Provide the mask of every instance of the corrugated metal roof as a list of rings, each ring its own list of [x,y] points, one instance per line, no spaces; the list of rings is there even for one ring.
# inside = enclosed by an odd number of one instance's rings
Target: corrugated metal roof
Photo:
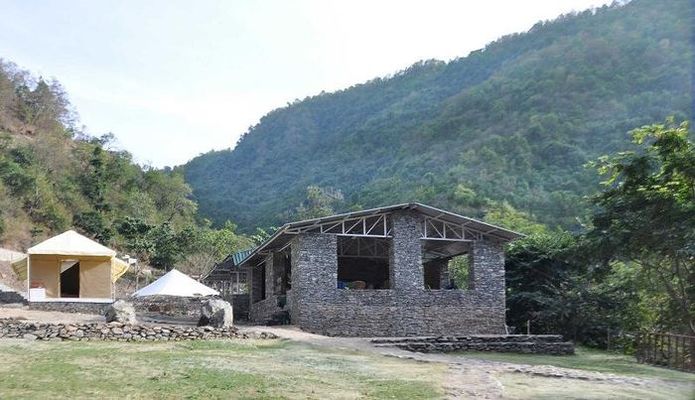
[[[255,248],[252,248],[234,253],[230,255],[233,266],[237,266],[248,256],[255,250]]]

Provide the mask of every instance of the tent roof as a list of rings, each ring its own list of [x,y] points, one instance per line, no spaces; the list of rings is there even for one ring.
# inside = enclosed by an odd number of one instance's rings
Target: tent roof
[[[144,287],[134,293],[133,296],[138,297],[160,295],[186,297],[206,296],[213,295],[219,295],[219,292],[193,279],[187,275],[173,268],[172,270],[147,286]]]
[[[72,230],[68,231],[48,239],[28,249],[26,254],[59,255],[94,256],[105,256],[112,257],[116,255],[116,251],[108,248]]]

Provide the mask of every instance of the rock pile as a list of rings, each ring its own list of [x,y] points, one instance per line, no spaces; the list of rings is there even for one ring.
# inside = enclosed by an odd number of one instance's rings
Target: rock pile
[[[29,340],[72,341],[174,341],[236,338],[244,339],[251,338],[248,334],[239,332],[237,328],[231,327],[225,328],[181,326],[133,324],[126,324],[117,322],[105,323],[90,323],[68,324],[41,323],[29,322],[12,319],[0,319],[0,338],[21,338]],[[263,332],[252,336],[259,339],[271,339],[276,338],[275,334]]]

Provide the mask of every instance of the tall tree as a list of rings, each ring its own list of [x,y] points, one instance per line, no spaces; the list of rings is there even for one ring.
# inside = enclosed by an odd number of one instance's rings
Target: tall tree
[[[603,182],[604,190],[592,199],[596,209],[592,219],[593,227],[587,236],[593,255],[605,263],[614,260],[629,261],[638,266],[653,279],[653,284],[661,286],[670,299],[668,313],[662,315],[662,322],[665,328],[695,331],[695,145],[689,139],[689,125],[685,122],[678,125],[671,119],[665,123],[646,126],[631,132],[636,149],[602,157],[592,165],[607,179]]]

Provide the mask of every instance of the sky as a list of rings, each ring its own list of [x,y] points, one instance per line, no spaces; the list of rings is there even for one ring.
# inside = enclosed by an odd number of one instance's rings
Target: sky
[[[135,0],[105,1],[0,0],[3,24],[0,30],[0,57],[38,76],[57,79],[65,88],[86,132],[97,137],[110,131],[118,138],[117,146],[132,153],[138,163],[158,167],[179,165],[204,152],[234,147],[239,136],[271,110],[322,91],[330,92],[401,70],[420,60],[433,59],[448,60],[463,56],[506,34],[528,30],[538,21],[552,19],[564,13],[598,7],[611,1],[597,0],[491,0],[479,1],[447,0],[293,0],[227,1]]]

